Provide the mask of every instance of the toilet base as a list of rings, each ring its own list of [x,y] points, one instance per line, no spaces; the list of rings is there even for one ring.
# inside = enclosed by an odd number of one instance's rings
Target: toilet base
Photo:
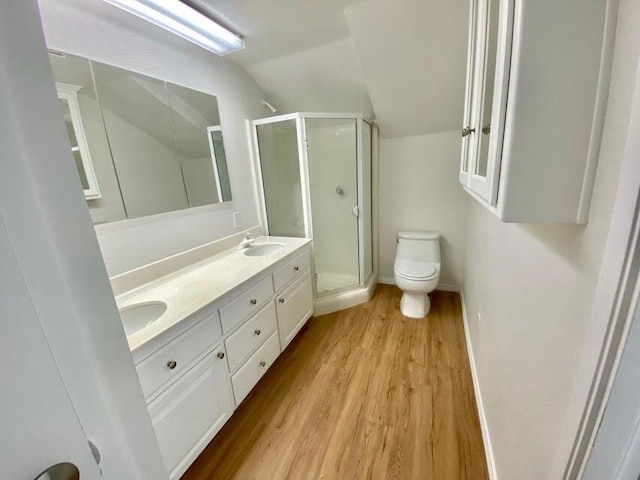
[[[412,318],[424,318],[429,313],[430,307],[430,299],[427,293],[412,293],[404,292],[400,304],[400,308],[403,315]]]

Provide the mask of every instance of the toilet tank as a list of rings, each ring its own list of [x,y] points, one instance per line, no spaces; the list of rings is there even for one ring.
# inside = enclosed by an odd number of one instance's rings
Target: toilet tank
[[[404,260],[436,263],[440,263],[440,246],[439,241],[440,237],[440,233],[436,232],[426,231],[419,232],[413,231],[403,231],[398,233],[398,242],[396,254],[396,260]]]

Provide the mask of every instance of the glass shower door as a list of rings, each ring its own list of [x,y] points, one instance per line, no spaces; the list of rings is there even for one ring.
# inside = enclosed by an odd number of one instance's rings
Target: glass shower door
[[[257,125],[256,129],[267,219],[268,232],[270,236],[305,237],[305,231],[297,131],[297,124],[295,119]]]
[[[311,204],[311,214],[313,231],[316,281],[316,290],[319,295],[336,290],[356,286],[360,284],[358,220],[357,145],[356,119],[332,119],[308,117],[304,119]]]

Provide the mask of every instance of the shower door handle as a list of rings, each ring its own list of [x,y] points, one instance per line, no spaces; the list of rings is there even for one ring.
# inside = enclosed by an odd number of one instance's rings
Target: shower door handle
[[[352,213],[355,217],[359,217],[359,207],[357,205],[352,208]]]

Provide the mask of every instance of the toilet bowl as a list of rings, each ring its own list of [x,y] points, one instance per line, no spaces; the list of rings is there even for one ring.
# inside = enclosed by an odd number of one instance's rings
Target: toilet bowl
[[[430,310],[430,300],[428,294],[436,288],[439,282],[441,265],[439,239],[441,235],[437,232],[412,232],[404,231],[398,233],[398,245],[394,265],[394,276],[396,284],[403,292],[400,307],[403,315],[412,318],[424,318]]]

